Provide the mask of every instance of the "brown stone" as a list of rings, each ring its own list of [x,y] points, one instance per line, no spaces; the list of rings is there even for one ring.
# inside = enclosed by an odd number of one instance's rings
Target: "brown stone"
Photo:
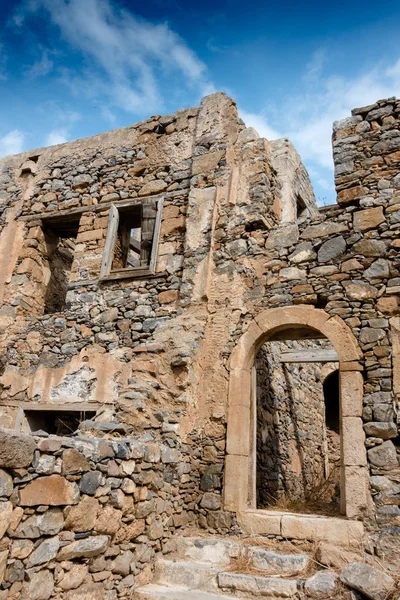
[[[62,457],[62,474],[73,474],[86,472],[90,470],[90,466],[89,463],[82,453],[73,448],[69,448],[64,451]]]
[[[355,200],[362,197],[365,193],[365,189],[361,186],[355,186],[350,188],[343,190],[338,193],[337,200],[339,204],[346,204]]]
[[[160,304],[166,304],[171,303],[176,301],[178,297],[178,291],[176,290],[167,290],[167,291],[160,292],[158,296],[158,300]]]
[[[114,540],[116,544],[130,541],[135,539],[145,531],[145,521],[141,519],[135,521],[130,524],[122,524],[118,530],[115,536]]]
[[[377,228],[381,223],[385,221],[382,207],[373,207],[375,208],[362,209],[364,210],[353,212],[353,226],[355,231],[363,232],[368,230]]]
[[[59,475],[55,474],[47,477],[39,477],[31,482],[19,491],[19,504],[22,506],[28,506],[49,505],[51,506],[75,504],[79,503],[79,489],[76,483],[70,482]]]
[[[115,509],[110,506],[106,506],[105,508],[99,511],[97,519],[94,527],[95,531],[102,534],[113,535],[117,532],[121,524],[122,511]]]
[[[99,503],[97,499],[84,494],[78,504],[72,507],[67,514],[65,522],[65,529],[77,532],[84,532],[93,530],[97,519],[97,514],[99,510]]]

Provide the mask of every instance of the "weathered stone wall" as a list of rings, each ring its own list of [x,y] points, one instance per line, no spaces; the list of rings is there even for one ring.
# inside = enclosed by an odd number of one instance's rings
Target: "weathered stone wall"
[[[270,144],[240,122],[234,102],[221,93],[203,99],[200,107],[85,140],[7,158],[1,161],[0,307],[1,395],[1,421],[9,427],[27,428],[22,409],[65,405],[78,410],[96,410],[95,423],[123,424],[141,430],[174,431],[182,445],[195,434],[196,445],[204,436],[220,458],[224,455],[226,424],[236,416],[227,413],[232,352],[257,317],[267,309],[297,306],[324,308],[332,326],[347,326],[359,346],[358,360],[345,365],[357,387],[364,376],[363,421],[357,407],[342,420],[348,438],[356,444],[342,450],[352,457],[346,472],[359,482],[359,489],[348,490],[348,496],[362,498],[351,516],[375,515],[367,497],[372,483],[379,526],[399,523],[398,490],[399,473],[397,412],[400,390],[399,259],[400,167],[399,102],[391,99],[360,110],[334,126],[334,148],[339,205],[317,209],[306,172],[289,141]],[[162,197],[164,202],[155,274],[150,277],[98,281],[111,202]],[[66,306],[62,313],[44,314],[44,299],[50,271],[42,228],[43,216],[87,207],[80,217]],[[299,196],[308,210],[296,219],[295,201]],[[368,449],[368,462],[357,448]],[[371,479],[363,477],[368,466]]]
[[[304,351],[319,350],[332,347],[327,341],[287,341],[285,342],[268,342],[262,346],[256,357],[257,383],[257,485],[258,507],[265,507],[293,502],[299,504],[314,496],[314,504],[318,500],[329,502],[329,490],[319,499],[321,487],[328,477],[330,441],[325,421],[325,405],[321,363],[281,363],[281,354],[290,350]],[[330,363],[325,363],[328,368]]]
[[[86,432],[74,438],[20,436],[8,430],[0,430],[0,536],[0,598],[39,600],[52,597],[73,600],[85,595],[102,599],[130,598],[133,588],[151,578],[151,570],[157,552],[167,554],[175,549],[173,536],[185,527],[199,525],[214,531],[226,531],[233,526],[232,515],[222,512],[220,495],[223,458],[220,447],[211,440],[200,440],[193,436],[183,445],[172,432],[164,434],[161,441],[148,433],[136,440],[118,435],[96,438]]]

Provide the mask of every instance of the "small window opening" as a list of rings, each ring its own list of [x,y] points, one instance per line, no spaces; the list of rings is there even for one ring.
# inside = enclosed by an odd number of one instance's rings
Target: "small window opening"
[[[142,206],[136,206],[128,211],[119,210],[119,223],[114,250],[114,255],[112,265],[112,270],[117,270],[121,269],[146,267],[148,263],[147,258],[144,254],[143,250],[145,246],[145,241],[142,237]]]
[[[96,415],[96,411],[77,411],[25,410],[24,413],[31,432],[43,431],[49,434],[64,436],[71,436],[75,433],[82,422],[87,419],[93,419]]]
[[[154,128],[154,132],[158,134],[165,134],[166,132],[165,128],[163,124],[159,124]]]
[[[79,226],[79,220],[64,221],[49,225],[45,225],[44,230],[48,261],[50,272],[50,277],[45,296],[45,306],[44,313],[49,314],[61,312],[65,309],[66,303],[66,298],[74,256],[76,242]]]
[[[31,175],[33,175],[33,173],[31,169],[29,168],[25,168],[21,170],[20,177],[25,179],[29,177]]]
[[[131,204],[127,206],[120,206],[112,205],[110,209],[107,234],[100,273],[100,279],[116,279],[139,276],[154,273],[161,220],[162,199],[155,202],[140,204]]]
[[[303,199],[299,196],[297,196],[296,201],[296,208],[297,214],[296,212],[297,219],[305,218],[309,216],[309,212],[307,207]]]
[[[31,161],[37,163],[40,156],[41,155],[32,155],[34,156],[30,156],[29,159]]]

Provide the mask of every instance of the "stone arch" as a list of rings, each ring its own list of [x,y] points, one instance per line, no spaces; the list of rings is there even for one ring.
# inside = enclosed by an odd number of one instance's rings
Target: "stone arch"
[[[340,379],[341,455],[341,512],[350,518],[363,516],[370,506],[366,448],[362,421],[363,387],[362,367],[360,362],[362,354],[356,339],[344,321],[337,316],[332,317],[324,310],[306,306],[293,306],[265,310],[255,317],[239,340],[231,355],[228,398],[227,449],[224,484],[224,509],[239,512],[255,509],[255,479],[254,475],[255,453],[254,449],[255,439],[253,428],[254,422],[253,412],[255,404],[253,396],[253,365],[256,354],[261,345],[281,331],[292,329],[313,329],[330,340],[338,355]]]

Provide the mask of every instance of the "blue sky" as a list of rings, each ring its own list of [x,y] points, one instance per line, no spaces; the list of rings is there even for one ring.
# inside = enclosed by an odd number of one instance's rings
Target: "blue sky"
[[[378,99],[400,94],[400,2],[392,0],[370,1],[249,1],[244,3],[237,0],[148,0],[144,3],[132,0],[0,0],[2,18],[0,28],[0,155],[71,140],[127,125],[152,115],[173,112],[179,108],[197,105],[202,96],[213,91],[225,91],[237,101],[242,118],[269,139],[288,135],[308,167],[319,204],[335,202],[331,150],[332,121],[349,116],[351,108],[371,103]]]

